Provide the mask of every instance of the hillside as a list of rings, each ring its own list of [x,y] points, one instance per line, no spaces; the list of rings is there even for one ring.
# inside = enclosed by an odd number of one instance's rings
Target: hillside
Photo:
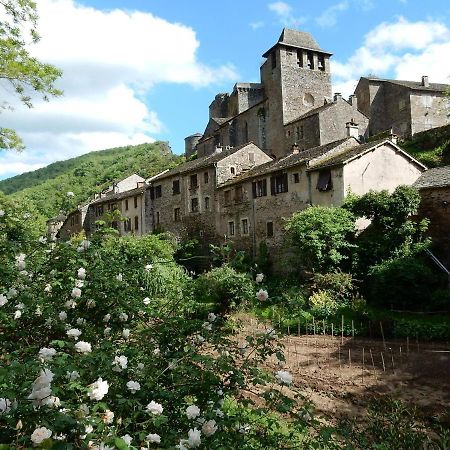
[[[400,142],[401,147],[415,158],[430,168],[439,166],[450,165],[450,125],[436,128],[419,133],[414,136],[413,139]]]
[[[149,177],[165,169],[173,167],[183,161],[182,157],[173,154],[166,142],[156,142],[156,143],[122,147],[93,152],[64,161],[53,163],[46,167],[11,178],[0,182],[0,190],[14,198],[33,204],[44,217],[48,218],[57,214],[62,207],[69,208],[86,201],[95,193],[109,185],[114,180],[118,180],[126,177],[135,172],[144,177]],[[74,192],[75,196],[70,199],[66,196],[68,191]]]

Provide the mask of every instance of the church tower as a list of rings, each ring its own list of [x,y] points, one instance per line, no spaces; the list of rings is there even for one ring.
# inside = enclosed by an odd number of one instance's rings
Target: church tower
[[[280,133],[283,133],[283,125],[299,117],[312,109],[323,105],[326,99],[331,100],[332,96],[331,78],[329,61],[332,54],[321,49],[313,37],[308,33],[284,28],[276,44],[263,54],[266,60],[261,67],[261,80],[264,86],[265,94],[269,104],[267,115],[268,124],[272,136],[268,137],[271,142],[282,142]]]

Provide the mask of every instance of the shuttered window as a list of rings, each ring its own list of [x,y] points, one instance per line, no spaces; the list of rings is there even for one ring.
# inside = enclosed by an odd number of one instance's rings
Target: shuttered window
[[[320,170],[318,179],[317,188],[320,191],[327,191],[332,189],[332,185],[331,172],[330,170],[324,170],[326,171],[321,171]]]
[[[271,195],[276,195],[281,193],[288,192],[288,175],[289,174],[285,173],[283,174],[279,174],[274,176],[270,178],[271,190]]]
[[[268,180],[264,179],[263,180],[259,180],[252,183],[252,186],[253,198],[266,196],[267,194],[267,181]]]

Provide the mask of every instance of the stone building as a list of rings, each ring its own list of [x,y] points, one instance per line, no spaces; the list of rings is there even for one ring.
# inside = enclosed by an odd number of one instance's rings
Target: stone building
[[[226,150],[218,149],[214,154],[190,161],[153,178],[149,188],[153,220],[155,230],[170,231],[179,239],[196,238],[211,242],[217,242],[217,226],[216,221],[218,217],[217,187],[229,180],[257,166],[273,160],[253,143],[249,143],[243,146]]]
[[[88,208],[88,205],[82,205],[84,206],[79,206],[76,210],[72,211],[66,216],[64,221],[56,233],[56,237],[64,240],[68,240],[72,236],[81,232],[86,228],[86,216]],[[49,237],[51,238],[51,232],[48,224]]]
[[[387,138],[361,145],[357,139],[352,136],[326,145],[303,151],[294,146],[292,153],[275,161],[261,165],[219,186],[218,203],[217,237],[220,241],[223,236],[235,242],[237,247],[248,251],[252,256],[257,254],[260,243],[264,241],[269,248],[271,257],[275,260],[281,260],[286,251],[283,247],[283,238],[284,218],[288,218],[295,212],[306,208],[310,205],[340,206],[349,192],[361,195],[371,190],[387,190],[391,192],[400,184],[412,184],[426,168]]]
[[[358,101],[358,107],[369,119],[369,135],[375,135],[389,129],[400,137],[410,137],[419,132],[445,125],[450,123],[450,112],[445,94],[448,84],[430,83],[428,76],[423,76],[420,81],[409,81],[382,79],[375,77],[361,77],[355,90]]]
[[[260,69],[260,83],[236,83],[231,94],[223,93],[217,95],[209,107],[209,121],[203,134],[196,143],[196,151],[200,157],[213,153],[216,147],[234,147],[252,141],[268,154],[278,157],[285,156],[296,139],[303,149],[311,148],[338,140],[346,136],[345,124],[350,121],[358,124],[358,136],[365,136],[369,118],[358,110],[355,98],[348,102],[337,95],[333,100],[329,59],[332,54],[322,49],[309,33],[284,28],[276,44],[263,54],[265,60]],[[188,154],[194,152],[191,147]]]
[[[418,217],[423,218],[429,218],[430,222],[428,231],[433,243],[433,251],[438,256],[448,269],[450,269],[450,165],[438,168],[434,168],[424,172],[418,180],[413,185],[419,189],[421,201],[418,213]]]

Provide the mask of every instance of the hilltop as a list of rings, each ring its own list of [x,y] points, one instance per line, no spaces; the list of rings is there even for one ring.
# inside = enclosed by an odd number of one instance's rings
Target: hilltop
[[[0,181],[0,190],[11,197],[32,204],[44,217],[49,218],[57,214],[62,206],[69,207],[85,202],[97,192],[110,185],[112,181],[122,179],[135,172],[145,178],[156,174],[164,169],[171,168],[183,161],[182,156],[174,155],[166,142],[155,142],[155,143],[121,147],[97,151],[63,161],[57,162],[43,168]],[[67,195],[68,190],[76,195],[70,200],[71,204],[67,204],[68,200]]]

